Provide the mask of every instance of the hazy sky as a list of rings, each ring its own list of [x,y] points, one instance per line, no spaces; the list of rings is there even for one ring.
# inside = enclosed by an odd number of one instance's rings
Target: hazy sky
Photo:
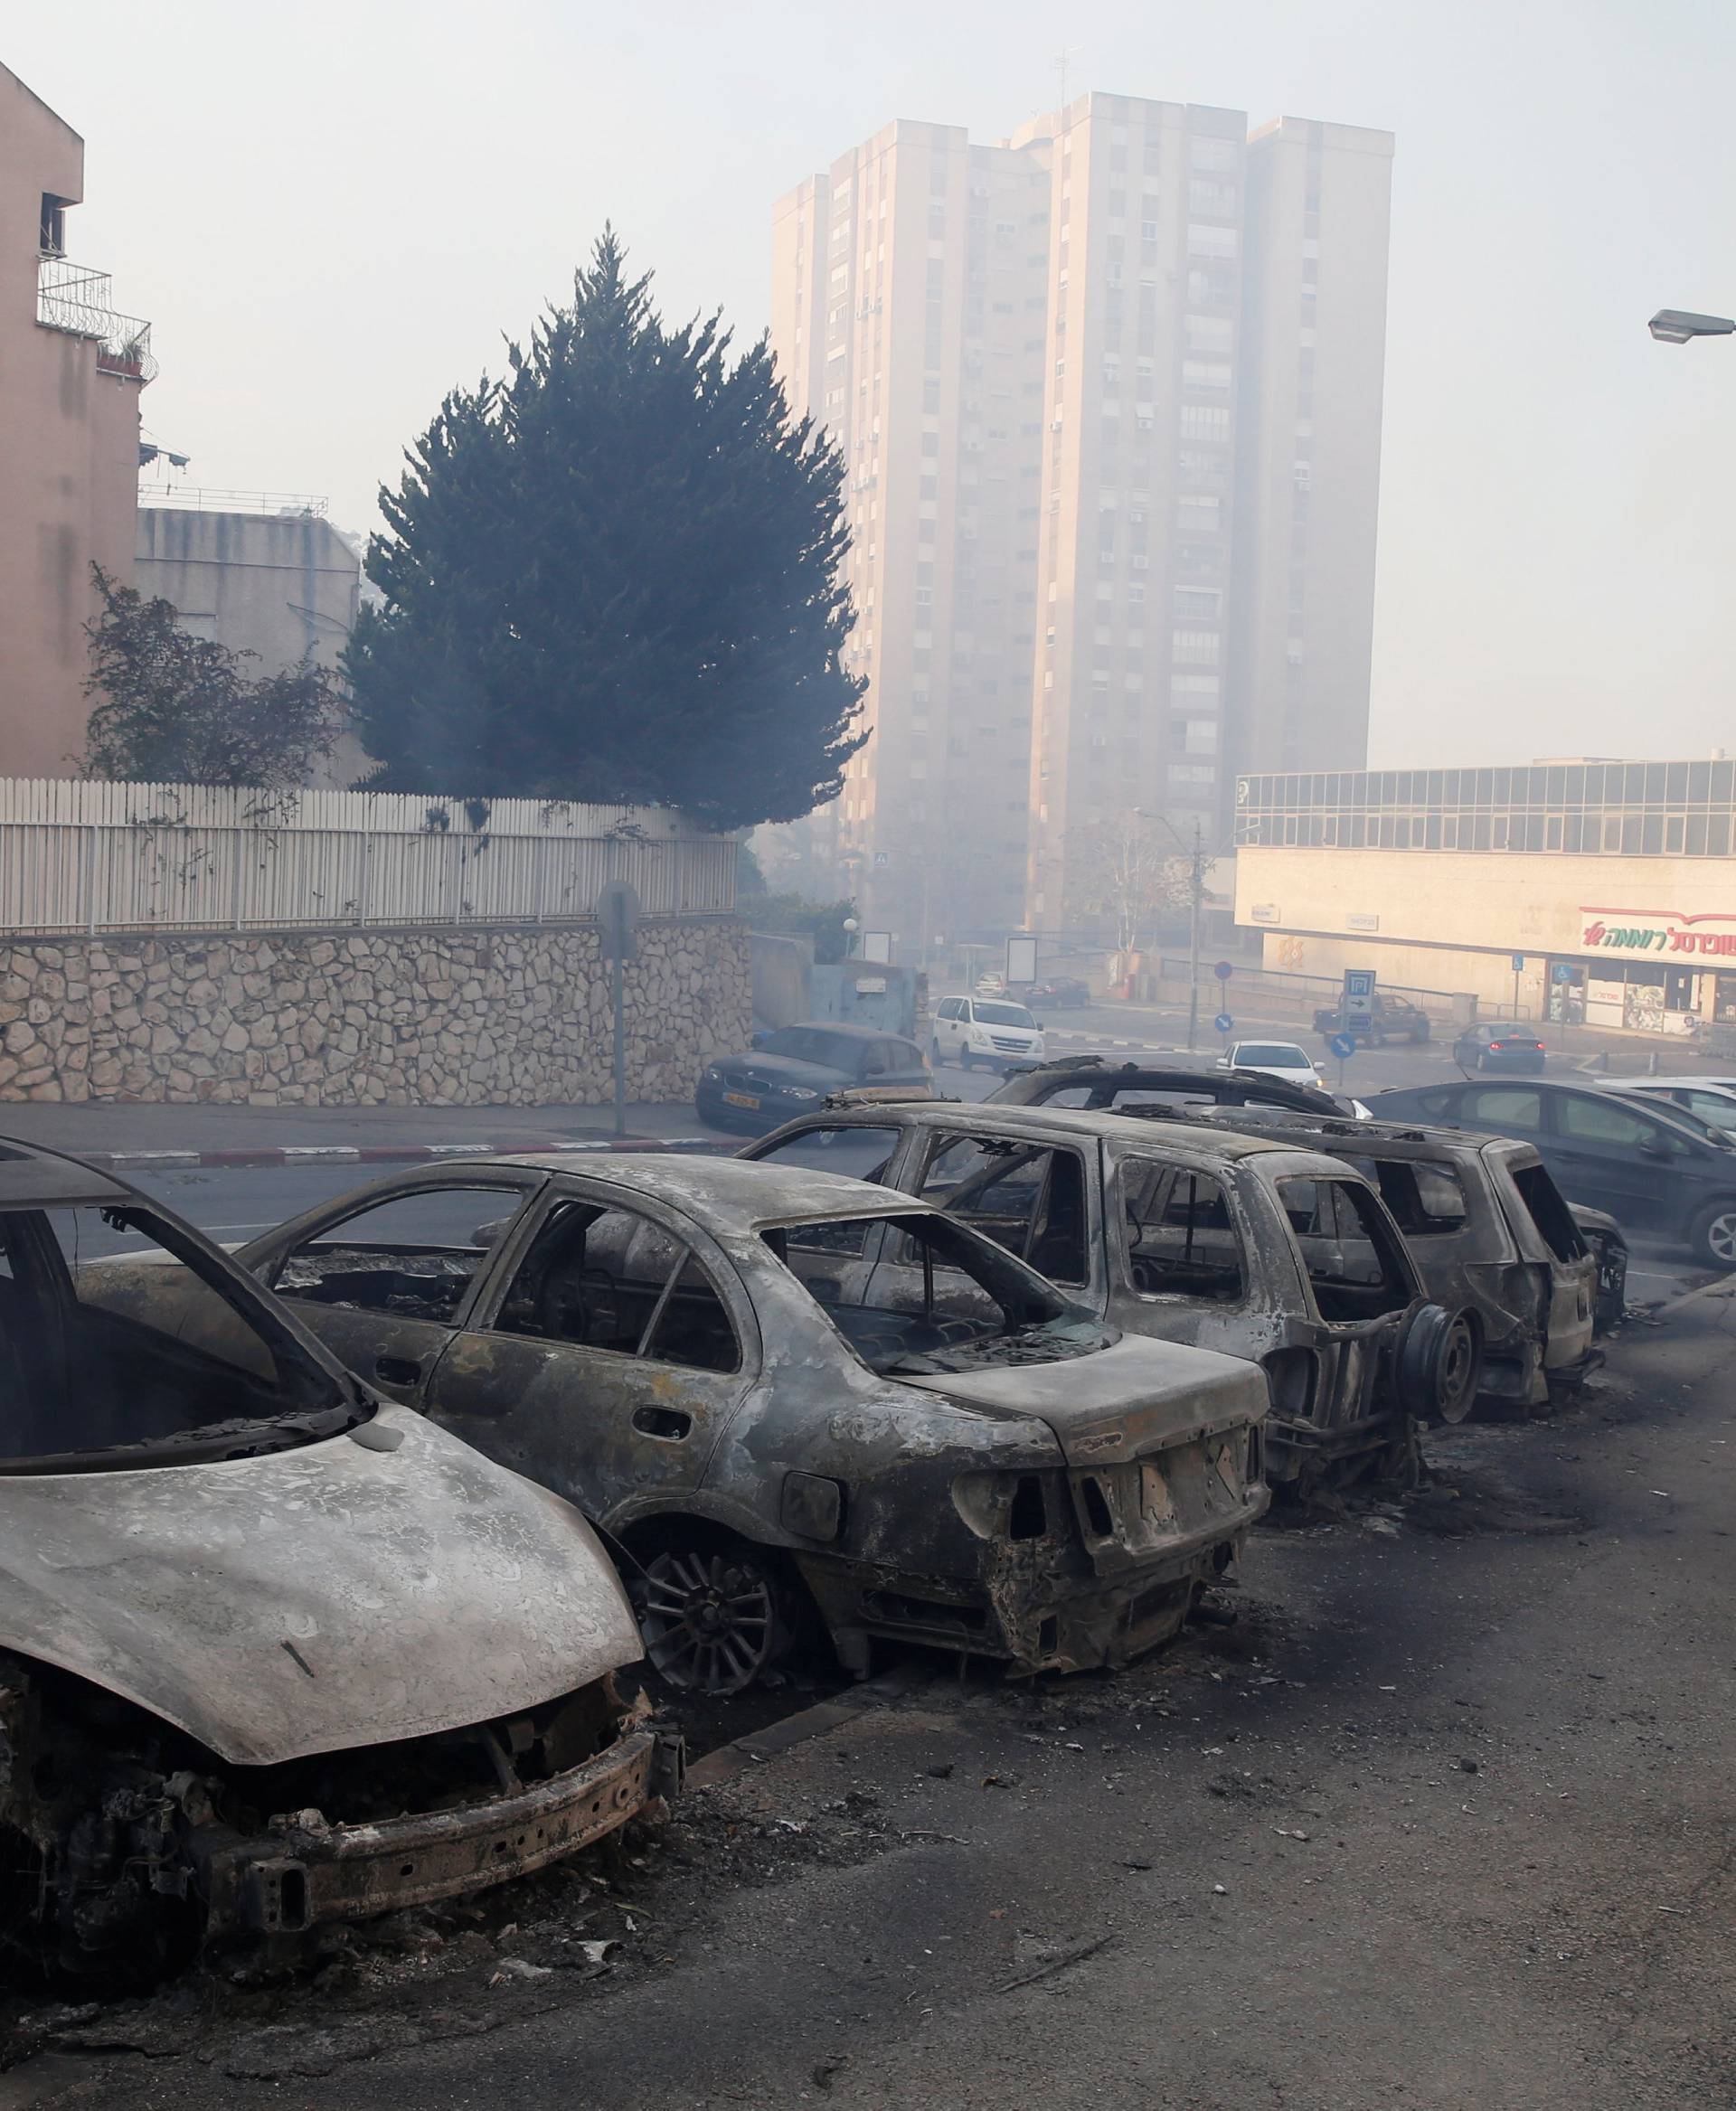
[[[1090,89],[1388,127],[1397,134],[1372,760],[1494,761],[1552,752],[1694,753],[1736,738],[1736,339],[1661,348],[1643,326],[1659,305],[1736,313],[1736,14],[1730,0],[1229,0],[1037,7],[1018,0],[594,6],[579,1],[284,0],[267,9],[196,0],[86,0],[76,9],[0,9],[0,56],[88,139],[86,203],[69,218],[69,251],[115,276],[117,306],[152,319],[164,374],[145,397],[146,425],[209,485],[326,494],[340,525],[371,524],[375,490],[448,386],[499,366],[502,334],[521,331],[611,217],[675,313],[721,306],[744,338],[765,324],[772,199],[894,116],[964,124],[991,140],[1057,101],[1056,50],[1068,40],[1070,95]]]

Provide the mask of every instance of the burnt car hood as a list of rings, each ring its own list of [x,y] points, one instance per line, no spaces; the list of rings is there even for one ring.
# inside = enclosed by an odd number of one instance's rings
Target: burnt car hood
[[[981,1371],[900,1376],[900,1382],[921,1387],[978,1411],[1040,1419],[1048,1426],[1072,1467],[1128,1462],[1211,1431],[1264,1419],[1269,1405],[1268,1381],[1258,1365],[1210,1350],[1128,1334],[1099,1352],[1044,1363],[1023,1362]]]
[[[231,1764],[267,1764],[431,1734],[518,1711],[569,1692],[642,1654],[635,1621],[615,1571],[578,1512],[403,1408],[387,1405],[359,1432],[259,1457],[111,1472],[0,1476],[0,1646],[60,1666],[176,1724]]]

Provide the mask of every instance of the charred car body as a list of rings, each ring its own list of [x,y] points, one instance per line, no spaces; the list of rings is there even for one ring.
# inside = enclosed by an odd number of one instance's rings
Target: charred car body
[[[1368,1181],[1338,1160],[1289,1143],[1239,1136],[1153,1108],[1144,1115],[917,1101],[869,1108],[837,1107],[786,1126],[743,1154],[781,1164],[833,1164],[944,1207],[1043,1272],[1093,1312],[1130,1331],[1216,1349],[1257,1363],[1270,1387],[1268,1477],[1308,1487],[1328,1469],[1409,1468],[1418,1414],[1460,1413],[1476,1391],[1476,1330],[1466,1313],[1430,1303],[1392,1220]]]
[[[1084,1055],[1012,1067],[1004,1081],[988,1097],[988,1104],[1099,1111],[1128,1110],[1146,1107],[1171,1107],[1180,1111],[1204,1111],[1218,1107],[1255,1109],[1328,1120],[1363,1111],[1359,1104],[1257,1069],[1200,1069],[1140,1062],[1112,1063],[1097,1055]]]
[[[1122,1335],[988,1241],[939,1212],[851,1180],[698,1157],[618,1155],[596,1173],[534,1156],[426,1168],[322,1207],[244,1249],[243,1257],[348,1361],[493,1456],[571,1498],[622,1547],[651,1659],[675,1682],[722,1692],[748,1684],[816,1612],[847,1668],[866,1671],[871,1636],[936,1642],[1033,1669],[1118,1663],[1174,1632],[1200,1586],[1225,1566],[1269,1498],[1261,1470],[1265,1391],[1253,1372],[1228,1358]]]
[[[1467,1309],[1482,1346],[1481,1395],[1521,1408],[1536,1409],[1577,1388],[1603,1358],[1592,1345],[1599,1301],[1600,1262],[1535,1150],[1520,1141],[1374,1121],[1326,1123],[1307,1128],[1266,1124],[1254,1110],[1220,1114],[1213,1124],[1299,1144],[1341,1157],[1376,1185],[1405,1239],[1429,1296],[1442,1304]]]
[[[0,1466],[0,1937],[39,1960],[118,1975],[161,1969],[214,1935],[294,1936],[320,1922],[442,1899],[538,1868],[626,1821],[665,1782],[671,1754],[649,1730],[624,1729],[610,1676],[641,1654],[630,1608],[594,1535],[576,1513],[360,1385],[249,1278],[189,1228],[118,1182],[56,1154],[0,1144],[0,1352],[8,1409]]]

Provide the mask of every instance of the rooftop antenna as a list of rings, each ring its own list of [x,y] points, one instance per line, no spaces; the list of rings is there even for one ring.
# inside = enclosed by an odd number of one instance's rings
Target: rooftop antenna
[[[1067,90],[1071,58],[1083,48],[1062,46],[1053,61],[1058,80],[1060,107],[1064,109],[1067,104]]]

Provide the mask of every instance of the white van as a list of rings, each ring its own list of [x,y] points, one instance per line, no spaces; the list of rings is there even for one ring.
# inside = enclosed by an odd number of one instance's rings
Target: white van
[[[1005,1071],[1013,1062],[1044,1060],[1046,1052],[1042,1027],[1024,1005],[1005,999],[957,994],[941,999],[932,1018],[931,1063],[954,1062],[969,1070],[980,1061]]]

